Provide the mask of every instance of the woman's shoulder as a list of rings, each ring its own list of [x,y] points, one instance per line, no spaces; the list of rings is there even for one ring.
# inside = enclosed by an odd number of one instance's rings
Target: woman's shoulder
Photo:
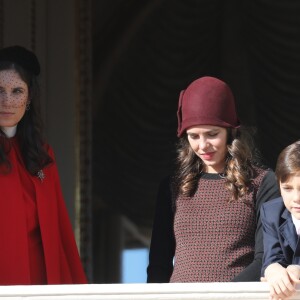
[[[50,155],[53,160],[54,158],[54,152],[52,147],[49,143],[45,142],[43,145],[44,148],[48,154],[49,155]]]
[[[54,166],[56,166],[56,161],[54,151],[52,147],[49,143],[45,142],[43,145],[43,147],[46,152],[48,156],[47,163],[45,165],[46,168],[49,169],[53,169]]]
[[[254,172],[253,177],[251,181],[254,187],[258,191],[262,191],[266,190],[267,191],[271,190],[274,191],[274,194],[277,198],[277,194],[279,197],[280,193],[278,191],[278,185],[276,179],[275,173],[274,172],[271,168],[265,167],[259,167],[255,166],[254,168]],[[272,198],[276,198],[274,197],[272,196]]]
[[[256,180],[260,180],[260,181],[264,179],[265,180],[272,180],[272,182],[275,178],[275,174],[273,170],[269,167],[262,165],[264,166],[261,166],[253,165],[253,171],[254,169],[253,175],[253,179]]]
[[[272,199],[278,198],[280,196],[280,192],[279,188],[274,171],[270,168],[260,168],[256,169],[257,173],[256,177],[253,181],[254,188],[257,192],[257,197],[261,200],[257,202],[258,204],[266,202]]]

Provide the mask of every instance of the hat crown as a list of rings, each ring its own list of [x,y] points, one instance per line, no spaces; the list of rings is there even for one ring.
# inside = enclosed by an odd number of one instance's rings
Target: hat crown
[[[180,94],[177,116],[178,116],[178,136],[181,136],[186,129],[192,126],[203,125],[213,125],[223,127],[227,127],[238,128],[240,123],[237,116],[234,97],[228,85],[219,79],[213,77],[205,76],[194,81],[188,86],[186,90],[183,90]]]

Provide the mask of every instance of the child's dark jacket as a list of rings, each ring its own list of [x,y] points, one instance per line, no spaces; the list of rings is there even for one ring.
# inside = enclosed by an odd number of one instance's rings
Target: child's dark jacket
[[[273,263],[278,263],[284,267],[286,267],[291,264],[300,264],[300,245],[298,236],[294,225],[292,219],[291,213],[286,209],[282,198],[281,197],[265,203],[261,206],[261,219],[263,227],[264,256],[263,260],[262,275],[263,277],[266,267]]]

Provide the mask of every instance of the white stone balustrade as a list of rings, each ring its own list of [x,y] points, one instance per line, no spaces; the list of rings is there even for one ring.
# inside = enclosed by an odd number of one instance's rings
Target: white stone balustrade
[[[59,285],[37,286],[0,286],[0,299],[11,300],[93,300],[145,300],[153,299],[160,300],[215,300],[219,299],[226,300],[236,299],[243,300],[268,300],[268,286],[266,283],[252,282],[250,283],[196,283],[164,284],[99,284],[77,285]],[[296,300],[300,300],[300,286],[298,286],[297,293],[291,299]]]

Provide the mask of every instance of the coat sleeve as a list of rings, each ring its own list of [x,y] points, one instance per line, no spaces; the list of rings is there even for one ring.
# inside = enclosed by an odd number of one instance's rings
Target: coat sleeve
[[[278,228],[275,224],[279,219],[278,212],[275,214],[271,212],[262,204],[261,211],[261,218],[263,230],[264,250],[264,257],[261,275],[264,276],[265,269],[272,263],[278,263],[285,267],[289,265],[284,254],[279,238],[278,233]]]
[[[280,192],[276,181],[274,172],[270,170],[265,175],[258,190],[256,201],[256,219],[257,225],[255,235],[255,248],[254,259],[252,263],[248,266],[238,275],[232,280],[236,282],[260,281],[261,270],[262,266],[263,250],[263,238],[262,225],[260,215],[260,210],[261,206],[264,202],[280,197]]]
[[[170,188],[170,181],[169,178],[161,182],[159,187],[156,206],[151,242],[149,257],[149,264],[147,270],[147,283],[168,283],[173,271],[173,260],[175,249],[175,241],[173,229],[173,222],[174,218],[173,214],[171,193]]]
[[[85,275],[80,258],[74,236],[73,230],[63,196],[57,167],[52,149],[50,147],[49,152],[50,156],[54,159],[53,172],[53,176],[54,180],[57,203],[58,220],[59,224],[59,230],[61,245],[61,272],[62,280],[66,283],[78,284],[87,283],[86,275]]]

